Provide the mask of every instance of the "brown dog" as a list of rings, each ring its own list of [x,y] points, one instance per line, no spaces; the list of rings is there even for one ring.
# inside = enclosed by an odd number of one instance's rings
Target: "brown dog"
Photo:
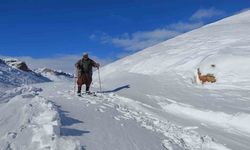
[[[216,79],[214,75],[212,74],[202,75],[199,68],[197,70],[199,79],[202,83],[203,84],[206,82],[211,82],[212,83],[216,82]]]

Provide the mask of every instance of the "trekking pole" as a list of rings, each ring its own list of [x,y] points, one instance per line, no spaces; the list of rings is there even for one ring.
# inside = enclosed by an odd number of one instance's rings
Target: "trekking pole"
[[[77,77],[77,69],[75,70],[74,81],[74,93],[76,93],[76,89]]]
[[[100,71],[98,67],[98,74],[99,80],[100,92],[102,92],[101,80],[100,75]]]

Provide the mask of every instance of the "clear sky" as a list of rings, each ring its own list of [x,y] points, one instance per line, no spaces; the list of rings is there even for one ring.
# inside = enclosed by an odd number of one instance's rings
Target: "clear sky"
[[[0,55],[11,56],[29,56],[33,58],[48,58],[57,56],[74,55],[78,55],[85,51],[89,52],[100,59],[109,59],[114,60],[173,37],[182,33],[199,27],[203,25],[231,15],[250,7],[250,0],[0,0]]]

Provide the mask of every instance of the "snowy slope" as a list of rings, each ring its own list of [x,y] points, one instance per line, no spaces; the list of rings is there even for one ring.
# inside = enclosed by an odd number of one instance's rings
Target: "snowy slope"
[[[20,64],[19,61],[10,59],[3,61],[0,58],[0,112],[2,112],[0,115],[0,150],[42,150],[46,149],[55,150],[61,149],[74,150],[78,150],[82,149],[78,141],[74,141],[68,138],[64,138],[60,136],[60,131],[61,123],[58,110],[56,106],[52,102],[47,99],[43,97],[39,96],[39,94],[42,90],[41,88],[37,88],[30,86],[30,84],[46,82],[52,83],[49,79],[30,70],[26,71],[19,70],[16,66],[16,64]],[[9,62],[7,66],[6,61]]]
[[[250,11],[245,12],[208,25],[159,44],[141,51],[133,55],[124,58],[106,66],[101,69],[101,75],[104,92],[116,92],[119,96],[127,98],[131,100],[128,105],[138,103],[144,108],[141,111],[157,118],[179,125],[183,128],[193,129],[203,135],[207,135],[220,143],[226,144],[228,148],[245,150],[249,149],[250,131],[249,125],[250,123],[250,68],[248,65],[250,62]],[[213,73],[218,81],[213,84],[208,84],[202,85],[197,82],[197,69],[200,68],[202,74]],[[182,141],[189,146],[191,138],[184,139],[180,138],[176,140]],[[94,86],[99,88],[98,77],[94,77]],[[170,138],[168,132],[162,131],[166,138]],[[155,131],[163,125],[155,124]],[[150,108],[145,108],[144,104]]]
[[[48,78],[53,81],[58,81],[67,80],[71,80],[74,76],[72,74],[63,72],[63,71],[58,70],[54,70],[47,68],[41,68],[36,70],[35,71],[35,72],[42,75],[43,76]]]
[[[0,150],[48,150],[61,150],[110,149],[130,150],[149,149],[165,149],[161,143],[161,135],[154,133],[142,128],[135,121],[118,121],[114,118],[119,116],[119,112],[114,108],[108,109],[102,105],[93,105],[101,102],[103,98],[89,97],[82,99],[74,95],[73,90],[73,80],[71,75],[57,71],[57,72],[47,75],[58,82],[50,82],[38,84],[26,85],[23,84],[38,83],[35,79],[34,82],[22,82],[14,84],[8,88],[4,85],[1,85],[2,91],[0,98],[0,112],[5,112],[0,114]],[[20,70],[7,66],[3,61],[1,68],[4,71],[1,77],[6,84],[15,83],[16,79],[21,81],[25,81],[25,79],[32,80],[33,73],[29,71],[26,76]],[[85,136],[86,133],[90,136]],[[16,88],[16,86],[21,86]]]
[[[5,113],[0,113],[0,150],[10,150],[14,149],[21,150],[43,150],[47,149],[54,150],[80,150],[81,148],[79,143],[70,139],[60,137],[60,129],[61,125],[60,120],[59,113],[56,106],[50,101],[38,95],[43,89],[26,86],[20,87],[7,92],[6,97],[10,98],[9,101],[6,101],[0,105],[0,111]]]
[[[2,60],[8,65],[14,68],[27,72],[31,72],[31,71],[25,62],[17,59],[11,58],[6,58]]]
[[[42,76],[33,72],[28,72],[22,71],[12,67],[8,66],[4,61],[0,59],[0,95],[4,90],[12,88],[26,84],[38,83],[42,82],[46,82],[50,81],[49,79]]]
[[[0,115],[0,149],[6,150],[13,149],[27,150],[36,149],[67,150],[110,150],[114,149],[125,150],[226,150],[249,150],[250,132],[250,95],[249,88],[250,82],[249,67],[245,64],[249,63],[250,37],[250,10],[241,14],[233,16],[185,34],[147,49],[106,66],[100,69],[103,91],[95,96],[85,95],[81,97],[76,96],[74,92],[74,83],[72,79],[56,81],[25,86],[2,92],[0,99],[0,112],[5,112]],[[3,88],[12,82],[14,86],[26,83],[37,83],[30,74],[26,76],[21,72],[0,63],[2,81],[0,87]],[[203,85],[196,83],[197,67],[203,74],[213,73],[217,79],[216,83]],[[94,72],[93,85],[91,89],[96,92],[99,88],[98,73]],[[34,82],[23,82],[30,79]]]
[[[182,35],[144,50],[131,56],[127,57],[109,65],[103,69],[102,73],[104,77],[115,74],[120,74],[120,72],[126,72],[142,74],[151,76],[153,75],[166,74],[170,72],[175,72],[183,77],[189,84],[197,73],[197,68],[200,68],[202,73],[214,73],[217,79],[217,84],[213,85],[215,86],[223,85],[244,87],[248,88],[250,83],[250,68],[247,64],[250,60],[250,11],[248,11],[243,13],[227,18],[212,24],[210,24],[201,28]],[[213,63],[215,67],[210,67]]]
[[[120,105],[110,102],[113,98],[107,94],[100,94],[96,97],[85,95],[81,97],[76,96],[73,91],[73,87],[68,85],[73,82],[64,81],[66,82],[59,82],[40,84],[36,85],[36,86],[45,90],[41,92],[41,96],[47,97],[57,105],[59,109],[62,127],[61,128],[61,136],[64,138],[71,138],[77,141],[80,141],[80,144],[87,150],[110,150],[114,149],[125,150],[150,150],[154,149],[161,150],[166,150],[162,145],[161,139],[163,136],[157,133],[141,128],[136,122],[129,118],[123,121],[123,113],[117,110],[123,109]]]

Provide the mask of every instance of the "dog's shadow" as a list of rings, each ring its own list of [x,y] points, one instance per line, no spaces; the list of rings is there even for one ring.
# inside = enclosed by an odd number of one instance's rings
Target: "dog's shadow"
[[[130,88],[130,87],[129,83],[128,85],[126,85],[116,88],[112,90],[110,90],[99,92],[102,93],[112,93],[117,92],[121,90]]]

